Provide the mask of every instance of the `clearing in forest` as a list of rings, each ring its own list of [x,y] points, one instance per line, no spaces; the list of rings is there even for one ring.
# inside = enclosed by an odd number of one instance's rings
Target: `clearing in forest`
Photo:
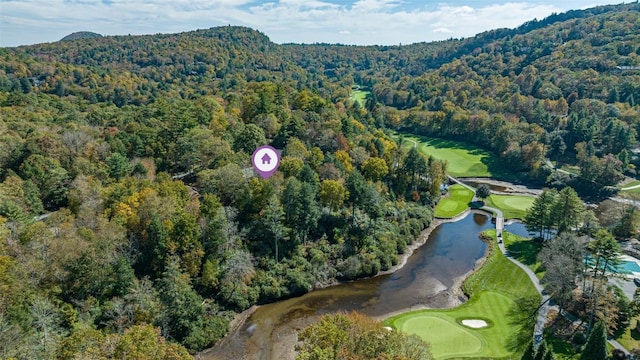
[[[439,160],[443,160],[448,162],[448,173],[455,177],[503,177],[507,174],[504,168],[499,162],[496,156],[487,151],[467,143],[451,140],[406,134],[399,134],[404,137],[406,147],[410,147],[417,146],[418,150],[423,154],[431,156]]]

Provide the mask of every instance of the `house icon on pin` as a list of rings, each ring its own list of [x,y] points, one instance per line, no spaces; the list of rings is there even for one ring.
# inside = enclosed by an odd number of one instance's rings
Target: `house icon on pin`
[[[265,164],[270,164],[271,160],[271,157],[267,154],[265,153],[261,159],[262,161],[263,166]]]

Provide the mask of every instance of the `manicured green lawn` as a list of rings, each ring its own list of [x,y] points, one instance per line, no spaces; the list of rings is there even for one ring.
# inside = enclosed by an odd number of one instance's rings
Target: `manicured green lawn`
[[[535,199],[533,196],[517,195],[504,195],[492,194],[489,198],[485,199],[486,205],[502,210],[505,219],[525,219],[527,209],[531,207]]]
[[[640,181],[639,180],[635,180],[626,184],[616,186],[624,193],[636,193],[636,194],[640,193],[640,187],[634,189],[624,190],[621,189],[639,185],[640,185]]]
[[[370,95],[370,91],[357,90],[353,90],[350,96],[352,100],[356,101],[361,105],[359,106],[363,106],[365,105],[366,97]]]
[[[494,292],[484,292],[460,307],[450,310],[437,312],[428,310],[406,314],[393,319],[391,325],[401,331],[411,334],[415,334],[430,342],[432,353],[436,359],[442,359],[464,357],[480,357],[505,358],[512,354],[507,341],[512,333],[517,332],[518,325],[513,324],[506,309],[511,309],[515,302],[508,297]],[[461,321],[467,319],[484,319],[490,325],[485,328],[475,329],[462,325]]]
[[[526,265],[535,272],[537,277],[540,278],[545,274],[541,268],[541,264],[537,259],[538,253],[542,248],[543,244],[539,242],[535,242],[530,238],[521,237],[504,231],[503,235],[503,239],[505,247],[512,257]]]
[[[514,305],[523,298],[531,299],[535,303],[540,302],[540,296],[524,271],[504,257],[496,248],[495,229],[485,231],[484,236],[490,240],[490,252],[483,266],[466,280],[464,286],[466,293],[470,295],[470,300],[457,308],[445,310],[425,310],[405,313],[385,320],[385,324],[400,330],[419,335],[431,344],[432,353],[436,359],[464,358],[520,358],[513,347],[516,334],[524,334],[520,329],[521,319],[528,317],[528,312],[534,309],[520,310]],[[461,325],[460,321],[466,319],[485,319],[490,326],[479,329],[474,329]],[[530,338],[534,327],[527,326],[523,329],[525,338]]]
[[[629,193],[640,194],[640,188],[634,188],[636,189],[624,190],[620,190],[624,193]]]
[[[487,151],[466,143],[450,140],[436,138],[416,136],[409,134],[402,134],[405,139],[409,139],[417,142],[419,151],[424,154],[432,156],[437,159],[448,161],[448,173],[456,177],[497,177],[506,176],[508,173],[498,161],[497,157]],[[414,143],[406,140],[404,146],[413,147]]]
[[[576,360],[580,358],[580,354],[575,351],[570,343],[563,340],[559,338],[547,334],[544,339],[553,351],[556,360]]]
[[[565,164],[561,165],[560,169],[571,173],[577,175],[579,175],[580,171],[580,169],[578,166],[572,165]]]
[[[515,300],[523,297],[540,299],[540,296],[526,273],[521,269],[510,261],[496,249],[495,238],[495,229],[490,229],[483,233],[486,237],[492,239],[491,244],[491,253],[486,260],[483,266],[466,280],[464,284],[465,292],[473,296],[484,291],[494,291],[510,297]],[[503,236],[503,241],[515,235],[505,232]]]
[[[630,349],[635,349],[640,348],[640,332],[634,330],[638,321],[640,320],[640,316],[635,316],[630,322],[629,326],[625,330],[616,340],[622,344],[625,348]]]
[[[436,207],[434,215],[439,218],[452,218],[464,212],[469,206],[469,204],[473,198],[474,194],[472,191],[458,184],[455,184],[449,188],[449,195],[439,201]]]

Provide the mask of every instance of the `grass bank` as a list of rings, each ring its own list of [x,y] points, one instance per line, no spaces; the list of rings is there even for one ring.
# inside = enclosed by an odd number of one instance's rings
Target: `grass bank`
[[[495,230],[488,230],[483,234],[489,240],[489,253],[482,267],[468,278],[464,284],[465,291],[470,297],[469,301],[457,308],[445,310],[425,310],[401,314],[385,320],[386,324],[400,331],[416,334],[431,343],[433,356],[437,359],[464,358],[489,358],[498,359],[519,358],[520,350],[532,336],[533,326],[526,321],[532,308],[518,305],[528,304],[534,308],[540,302],[540,296],[525,272],[507,259],[498,251],[495,236]],[[476,329],[462,325],[461,321],[468,319],[485,320],[488,326]]]
[[[434,216],[438,218],[452,218],[462,213],[469,207],[469,203],[472,201],[474,194],[472,191],[459,184],[456,184],[449,187],[448,196],[439,201],[435,209]]]

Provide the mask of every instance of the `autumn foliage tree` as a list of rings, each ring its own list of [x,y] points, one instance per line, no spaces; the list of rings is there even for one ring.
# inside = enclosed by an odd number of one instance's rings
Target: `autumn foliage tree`
[[[298,336],[302,343],[298,348],[299,352],[296,359],[302,360],[321,359],[342,359],[346,358],[353,359],[404,359],[427,360],[432,358],[428,345],[414,335],[409,336],[399,332],[387,329],[381,324],[370,318],[356,312],[348,314],[325,315],[316,323],[303,330]]]

